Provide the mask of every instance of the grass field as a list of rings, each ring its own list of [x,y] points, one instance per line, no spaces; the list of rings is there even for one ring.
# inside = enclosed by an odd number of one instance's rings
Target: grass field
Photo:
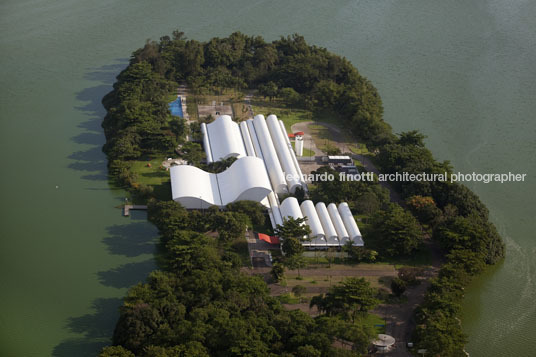
[[[304,147],[303,150],[303,156],[306,157],[310,157],[315,155],[314,151],[311,150]],[[294,150],[295,146],[295,142],[291,142],[292,147]]]
[[[275,115],[284,122],[287,132],[291,134],[291,126],[296,123],[304,121],[308,121],[312,120],[312,113],[304,109],[289,108],[283,103],[281,101],[275,100],[271,102],[258,97],[254,97],[251,102],[252,108],[255,115],[262,114],[266,117],[271,114]]]
[[[142,161],[143,160],[133,161],[130,170],[137,175],[136,183],[144,184],[153,188],[154,195],[159,199],[164,200],[169,200],[171,197],[170,179],[169,172],[164,169],[160,168],[162,162],[165,158],[153,158],[153,159]],[[137,202],[136,200],[135,204],[143,204],[143,201]],[[150,167],[147,165],[150,164]]]

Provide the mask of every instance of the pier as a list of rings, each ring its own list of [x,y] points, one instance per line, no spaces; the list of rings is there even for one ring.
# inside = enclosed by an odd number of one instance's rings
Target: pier
[[[124,205],[124,209],[123,214],[125,216],[129,216],[130,214],[130,210],[147,210],[147,206],[145,205]]]

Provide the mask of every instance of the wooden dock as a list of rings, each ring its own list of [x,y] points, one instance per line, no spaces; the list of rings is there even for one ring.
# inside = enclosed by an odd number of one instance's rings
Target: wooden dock
[[[147,210],[147,206],[145,205],[124,205],[124,209],[123,214],[125,216],[129,216],[130,214],[130,210]]]

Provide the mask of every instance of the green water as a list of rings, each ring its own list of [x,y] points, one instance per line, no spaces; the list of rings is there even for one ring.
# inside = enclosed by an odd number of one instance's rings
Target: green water
[[[428,144],[439,159],[450,159],[457,170],[464,172],[521,172],[529,175],[526,183],[504,184],[469,184],[490,208],[491,215],[507,242],[508,254],[505,262],[477,280],[468,290],[464,306],[463,327],[471,336],[468,350],[474,356],[526,356],[534,354],[536,319],[536,246],[532,225],[535,215],[536,187],[534,181],[536,142],[536,70],[533,64],[536,53],[536,1],[316,1],[167,1],[117,0],[113,1],[3,0],[0,4],[0,151],[2,155],[0,223],[0,356],[90,356],[109,341],[117,315],[117,307],[127,287],[144,278],[154,266],[151,257],[156,232],[141,213],[124,219],[116,207],[124,201],[124,192],[112,188],[106,180],[105,156],[99,151],[104,141],[100,125],[104,112],[99,103],[130,54],[148,38],[155,39],[179,27],[188,37],[203,40],[237,30],[271,39],[298,31],[309,41],[348,57],[379,89],[384,102],[386,119],[398,131],[420,128],[428,137]]]

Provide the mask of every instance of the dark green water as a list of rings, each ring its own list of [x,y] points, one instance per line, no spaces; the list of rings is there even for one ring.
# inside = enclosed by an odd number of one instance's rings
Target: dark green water
[[[104,140],[99,124],[104,113],[100,102],[133,49],[140,47],[148,37],[155,39],[179,27],[189,37],[203,40],[215,36],[225,36],[236,30],[270,39],[296,32],[304,35],[308,41],[348,57],[379,89],[384,102],[386,119],[397,132],[417,128],[428,134],[428,144],[439,159],[450,159],[458,171],[528,173],[528,182],[504,184],[469,184],[490,208],[491,215],[507,242],[508,254],[505,262],[477,280],[468,290],[464,306],[463,328],[471,335],[468,351],[474,356],[528,356],[534,354],[536,319],[536,245],[532,224],[535,216],[536,186],[534,182],[536,143],[536,70],[533,64],[536,53],[536,2],[532,1],[307,1],[166,1],[118,0],[113,1],[3,0],[0,4],[0,151],[2,155],[0,249],[0,356],[90,356],[109,341],[117,315],[117,307],[127,287],[144,278],[154,266],[151,260],[155,230],[141,214],[125,219],[115,207],[123,202],[125,193],[108,186],[104,156],[100,150]]]

